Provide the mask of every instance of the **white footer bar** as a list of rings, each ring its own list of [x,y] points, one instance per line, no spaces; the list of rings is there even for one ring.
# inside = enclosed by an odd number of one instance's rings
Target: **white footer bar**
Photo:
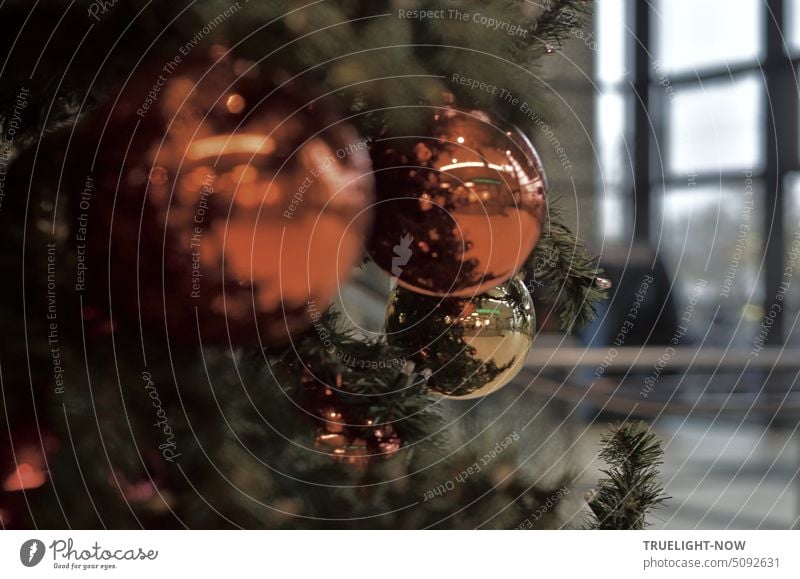
[[[420,532],[398,531],[78,531],[4,531],[0,533],[0,577],[106,577],[110,579],[183,576],[218,577],[241,571],[245,577],[306,577],[320,579],[371,577],[378,579],[433,577],[496,579],[503,577],[563,577],[586,578],[621,577],[721,577],[800,578],[800,531],[646,531],[642,532],[534,531],[438,531]]]

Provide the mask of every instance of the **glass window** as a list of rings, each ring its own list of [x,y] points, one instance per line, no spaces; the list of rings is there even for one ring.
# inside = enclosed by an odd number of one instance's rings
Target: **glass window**
[[[800,0],[785,0],[785,4],[786,12],[784,16],[785,26],[786,30],[785,39],[787,45],[790,53],[794,53],[800,51]]]
[[[795,68],[794,72],[797,77],[792,79],[793,82],[800,82],[800,68]],[[800,111],[800,91],[793,96],[796,96],[798,100],[797,99],[796,105]],[[797,143],[798,145],[797,150],[800,151],[800,130],[798,130],[797,133]],[[798,12],[800,12],[800,6],[798,6]],[[798,119],[798,123],[800,124],[800,119]],[[800,125],[798,128],[800,129]]]
[[[785,265],[784,275],[790,275],[789,282],[790,283],[785,300],[785,324],[787,344],[795,347],[800,345],[800,321],[796,322],[795,319],[800,311],[800,173],[794,173],[787,177],[784,220]]]
[[[762,228],[754,200],[759,198],[760,184],[752,181],[752,175],[743,173],[741,181],[717,186],[701,186],[688,179],[685,186],[668,188],[662,197],[660,223],[656,224],[653,243],[657,243],[673,280],[679,316],[682,312],[681,297],[694,296],[697,302],[688,334],[697,339],[701,339],[713,321],[707,345],[727,345],[732,338],[734,345],[746,345],[751,338],[760,319],[763,294],[758,278],[763,252]],[[725,305],[716,313],[721,301]]]
[[[604,245],[609,243],[614,244],[624,242],[630,234],[630,225],[632,217],[629,213],[629,209],[631,204],[624,192],[616,188],[604,188],[601,193],[600,205],[601,219],[601,241]]]
[[[600,169],[599,176],[601,184],[621,184],[629,180],[631,173],[631,150],[632,144],[628,137],[629,124],[628,99],[622,94],[618,92],[607,92],[599,94],[596,100],[595,118],[597,134],[597,143]]]
[[[627,21],[627,0],[599,0],[596,5],[595,14],[596,29],[598,41],[596,56],[596,62],[597,78],[600,83],[619,83],[625,80],[627,61],[627,47],[630,36],[626,28]]]
[[[677,88],[668,110],[668,165],[671,173],[681,175],[694,172],[705,173],[759,167],[763,162],[761,153],[763,141],[762,88],[760,79],[754,73],[725,80]]]
[[[657,58],[666,72],[691,72],[705,68],[742,63],[758,59],[762,54],[762,22],[763,0],[700,0],[660,0],[657,4],[657,10],[653,15],[657,39]]]

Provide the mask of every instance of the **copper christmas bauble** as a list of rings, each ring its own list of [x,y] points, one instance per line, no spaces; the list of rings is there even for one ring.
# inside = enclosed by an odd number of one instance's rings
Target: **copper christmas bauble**
[[[431,109],[429,125],[421,135],[391,136],[377,141],[371,149],[377,190],[376,222],[368,250],[375,262],[396,279],[400,286],[423,294],[435,296],[470,296],[482,293],[508,280],[521,266],[538,242],[546,215],[546,179],[538,154],[527,138],[515,127],[503,127],[499,121],[480,111],[463,111],[448,107]]]
[[[429,374],[428,387],[448,398],[469,399],[485,396],[507,385],[521,370],[531,346],[535,329],[535,314],[530,294],[522,281],[515,278],[506,283],[472,298],[437,298],[422,296],[399,287],[393,293],[387,313],[385,333],[390,344],[406,348],[418,371]]]
[[[310,324],[309,310],[322,312],[361,255],[362,239],[369,225],[373,186],[366,143],[305,85],[291,82],[282,86],[280,74],[225,56],[218,46],[205,58],[175,62],[160,70],[140,73],[114,104],[99,112],[78,137],[75,150],[95,160],[82,193],[75,190],[76,212],[87,224],[86,278],[82,288],[96,305],[112,309],[117,320],[142,323],[144,330],[165,330],[170,337],[206,344],[278,345]]]

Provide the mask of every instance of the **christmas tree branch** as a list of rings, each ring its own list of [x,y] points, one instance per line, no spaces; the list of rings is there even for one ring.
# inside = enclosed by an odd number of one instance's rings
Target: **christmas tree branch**
[[[275,79],[303,73],[340,96],[344,111],[363,113],[362,137],[381,135],[380,109],[435,103],[442,93],[457,92],[456,106],[495,110],[524,129],[531,121],[517,108],[509,112],[495,95],[456,85],[453,73],[503,87],[540,111],[544,92],[532,89],[531,65],[566,38],[586,4],[579,0],[553,0],[542,10],[518,0],[464,1],[458,7],[527,29],[527,35],[511,35],[459,19],[429,23],[400,18],[395,3],[343,1],[300,5],[289,0],[235,4],[216,0],[172,4],[135,0],[117,3],[98,18],[86,18],[92,0],[78,0],[68,6],[12,0],[4,3],[0,42],[12,56],[0,92],[0,133],[15,123],[14,159],[19,163],[26,147],[38,165],[19,164],[7,184],[0,234],[8,279],[32,279],[31,285],[5,284],[0,311],[9,340],[1,353],[6,391],[29,383],[36,390],[34,414],[26,397],[10,397],[0,418],[0,431],[25,433],[28,423],[52,430],[64,441],[74,442],[72,452],[55,452],[48,483],[12,524],[49,527],[171,528],[176,527],[373,527],[400,528],[486,526],[486,513],[498,513],[492,526],[550,526],[560,488],[549,489],[515,474],[499,484],[488,469],[455,485],[453,476],[484,457],[476,443],[442,451],[446,438],[440,398],[429,393],[425,370],[405,361],[406,352],[379,340],[363,340],[342,326],[339,314],[321,307],[319,319],[289,347],[277,351],[196,349],[177,340],[164,347],[160,333],[148,334],[148,361],[142,366],[137,324],[109,325],[87,342],[83,332],[91,308],[78,307],[73,276],[59,275],[60,356],[69,379],[63,394],[52,389],[53,354],[42,338],[50,328],[22,316],[25,291],[44,283],[42,264],[48,263],[51,232],[28,227],[52,212],[54,192],[63,191],[61,204],[75,204],[81,188],[53,185],[63,172],[67,132],[55,130],[70,126],[127,89],[129,79],[150,69],[157,71],[193,46],[194,58],[216,45],[232,47],[236,59],[256,62]],[[595,300],[593,260],[555,214],[526,270],[559,302],[565,328],[577,327],[592,315]],[[344,418],[327,431],[354,446],[371,442],[379,451],[341,461],[319,439],[330,423],[320,411],[337,408]],[[70,241],[59,244],[58,262],[68,274],[77,261],[75,220],[59,209],[57,226]],[[121,176],[104,166],[93,203],[112,193]],[[161,452],[167,426],[152,427],[155,411],[168,418],[171,458]],[[448,368],[467,377],[476,373],[467,362],[454,361]],[[93,510],[71,494],[84,487],[97,505]],[[81,468],[102,455],[114,459],[91,469]],[[135,226],[137,217],[122,214],[117,224]],[[91,243],[104,243],[100,228],[95,226]],[[47,39],[42,32],[70,30]],[[41,138],[42,152],[30,147]],[[77,371],[86,364],[87,380]],[[503,370],[485,365],[484,372]]]
[[[591,492],[587,500],[591,512],[589,526],[595,529],[643,529],[647,524],[645,518],[649,511],[659,507],[667,498],[658,480],[659,473],[658,468],[662,463],[663,452],[660,442],[644,422],[637,423],[625,423],[612,429],[610,433],[603,437],[600,458],[609,464],[609,468],[601,471],[605,476],[599,483],[599,488]]]
[[[403,441],[416,442],[441,429],[440,408],[434,396],[426,390],[426,377],[414,371],[414,364],[406,359],[407,352],[382,341],[360,339],[343,326],[340,313],[331,306],[298,342],[282,351],[269,356],[273,371],[283,373],[281,384],[289,385],[286,390],[301,397],[308,391],[309,377],[324,386],[337,385],[331,397],[331,403],[346,406],[355,416],[371,419],[377,423],[392,423]],[[436,434],[434,442],[445,442]]]
[[[568,333],[580,329],[596,317],[596,306],[598,302],[607,298],[607,293],[597,285],[597,276],[603,272],[597,265],[597,260],[565,224],[559,211],[551,206],[548,225],[544,231],[535,252],[528,258],[523,268],[529,287],[533,287],[537,293],[559,310],[559,328]]]
[[[548,47],[559,47],[563,45],[569,33],[583,25],[586,17],[590,12],[590,2],[586,0],[551,0],[546,6],[536,23],[536,37],[542,44],[543,52],[546,52]]]

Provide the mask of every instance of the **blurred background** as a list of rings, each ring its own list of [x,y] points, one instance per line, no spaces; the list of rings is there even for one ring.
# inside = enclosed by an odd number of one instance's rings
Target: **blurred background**
[[[510,386],[487,398],[479,407],[449,401],[453,420],[468,438],[498,422],[536,425],[525,465],[550,464],[561,451],[566,458],[539,475],[552,477],[554,468],[575,473],[577,490],[567,500],[568,525],[579,519],[583,496],[598,479],[595,455],[600,434],[613,421],[637,416],[651,422],[664,443],[663,481],[671,500],[651,518],[654,528],[800,529],[800,386],[797,379],[800,366],[800,164],[797,73],[800,62],[800,0],[672,0],[666,1],[598,0],[588,26],[572,29],[565,48],[552,54],[536,76],[548,92],[552,132],[531,135],[545,161],[551,195],[581,237],[589,242],[613,287],[597,322],[577,337],[555,333],[552,312],[537,309],[538,332],[526,371]],[[363,326],[381,331],[388,288],[385,277],[368,269],[343,299],[348,313]],[[561,446],[553,435],[567,431]]]

